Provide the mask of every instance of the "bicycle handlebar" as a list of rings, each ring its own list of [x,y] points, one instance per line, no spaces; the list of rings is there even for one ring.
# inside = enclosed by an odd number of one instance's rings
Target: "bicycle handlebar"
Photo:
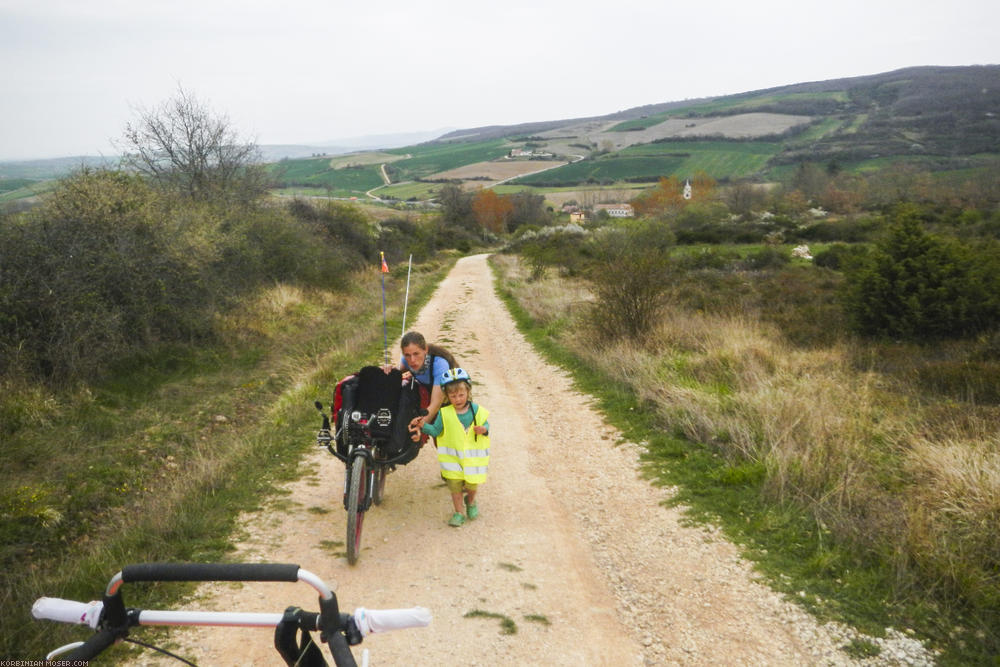
[[[96,601],[87,603],[57,598],[43,597],[36,600],[32,607],[32,614],[35,619],[48,620],[87,625],[96,631],[104,602]]]
[[[170,581],[250,581],[273,582],[295,582],[299,580],[300,566],[291,564],[249,563],[145,563],[125,566],[121,571],[122,579],[126,583],[137,582]]]
[[[375,610],[357,608],[353,615],[340,613],[334,589],[313,573],[291,564],[203,563],[147,563],[124,566],[109,582],[102,601],[82,602],[56,598],[41,597],[31,606],[34,618],[88,626],[97,632],[86,641],[64,646],[50,653],[47,659],[69,652],[69,660],[90,660],[120,639],[127,637],[130,628],[141,625],[194,625],[293,628],[297,626],[301,631],[318,630],[338,666],[356,666],[350,646],[361,642],[368,634],[429,625],[432,616],[426,608]],[[305,611],[291,606],[279,614],[202,611],[144,610],[125,607],[119,590],[124,583],[157,581],[230,581],[305,582],[319,593],[319,613]],[[276,634],[275,645],[288,664],[292,664],[284,643],[279,647]]]
[[[146,563],[126,566],[113,577],[106,590],[106,595],[110,596],[115,595],[122,583],[172,581],[247,581],[270,582],[291,582],[302,581],[312,586],[320,595],[322,599],[331,599],[334,588],[328,587],[326,583],[316,575],[293,564],[245,563]]]
[[[415,627],[423,627],[430,624],[431,612],[422,606],[404,609],[368,609],[360,606],[354,612],[353,616],[358,629],[364,638],[370,634]],[[42,597],[37,600],[32,607],[33,618],[75,624],[87,625],[93,629],[97,628],[103,606],[101,601],[82,602],[58,598]],[[260,619],[255,625],[271,625],[270,619],[280,620],[280,614],[239,614],[223,612],[202,612],[184,611],[170,612],[142,611],[139,616],[140,624],[152,625],[161,623],[172,625],[183,624],[185,620],[194,623],[214,618],[216,623],[223,623],[224,616],[244,621],[248,626],[253,617]]]
[[[369,634],[407,628],[428,626],[431,620],[431,612],[425,607],[415,607],[407,609],[393,609],[381,610],[358,607],[354,613],[355,623],[364,638]]]
[[[113,630],[101,630],[80,645],[76,647],[66,656],[65,660],[72,661],[88,661],[98,656],[106,649],[116,642],[118,638],[118,633]]]

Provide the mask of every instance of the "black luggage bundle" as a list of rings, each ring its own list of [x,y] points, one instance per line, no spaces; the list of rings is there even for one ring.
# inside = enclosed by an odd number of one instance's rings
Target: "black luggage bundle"
[[[388,373],[375,366],[365,366],[356,374],[347,377],[338,382],[335,392],[333,416],[336,435],[336,446],[338,454],[346,456],[350,449],[370,437],[372,446],[377,446],[383,459],[398,464],[405,464],[413,460],[419,452],[420,444],[412,441],[408,429],[409,422],[418,415],[420,399],[417,384],[412,378],[404,382],[400,370],[394,369]]]

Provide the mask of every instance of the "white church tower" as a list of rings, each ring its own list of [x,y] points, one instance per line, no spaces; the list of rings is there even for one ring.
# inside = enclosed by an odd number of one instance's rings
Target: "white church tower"
[[[686,179],[685,185],[683,191],[683,198],[686,200],[690,200],[692,197],[692,190],[689,179]]]

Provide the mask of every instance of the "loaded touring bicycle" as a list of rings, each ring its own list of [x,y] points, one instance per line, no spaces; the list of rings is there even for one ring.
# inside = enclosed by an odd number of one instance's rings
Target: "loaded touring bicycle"
[[[410,378],[404,381],[402,374],[397,368],[388,373],[376,366],[365,366],[356,374],[347,377],[338,382],[329,416],[324,410],[323,404],[317,400],[316,406],[324,417],[316,442],[346,464],[343,502],[347,515],[347,559],[350,564],[356,563],[360,554],[361,538],[365,512],[373,505],[380,505],[384,497],[387,473],[413,460],[419,451],[420,443],[411,441],[408,425],[420,412],[420,394],[416,381]]]

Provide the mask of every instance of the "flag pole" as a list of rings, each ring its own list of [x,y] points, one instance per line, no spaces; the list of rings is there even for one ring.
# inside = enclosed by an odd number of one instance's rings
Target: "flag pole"
[[[410,278],[412,267],[412,252],[409,256],[407,278],[404,302],[404,308],[402,322],[401,335],[404,335],[406,331],[406,319],[408,300],[408,296],[410,284]]]
[[[389,358],[387,331],[386,306],[385,281],[385,275],[389,270],[385,260],[384,253],[380,251],[381,269],[382,302],[383,316],[384,348],[384,362],[387,367],[390,363]]]

